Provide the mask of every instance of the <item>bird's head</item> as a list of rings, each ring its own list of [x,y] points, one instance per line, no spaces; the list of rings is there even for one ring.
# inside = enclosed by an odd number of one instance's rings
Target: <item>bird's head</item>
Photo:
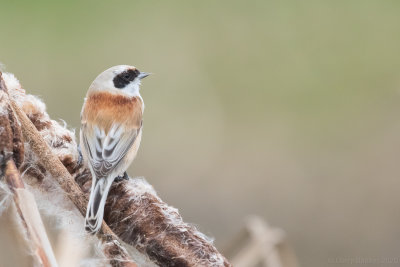
[[[104,91],[112,93],[121,94],[127,96],[140,96],[139,92],[140,88],[141,80],[149,75],[149,73],[139,71],[138,69],[133,66],[123,65],[120,65],[109,68],[96,77],[96,78],[92,83],[88,91],[97,92]]]

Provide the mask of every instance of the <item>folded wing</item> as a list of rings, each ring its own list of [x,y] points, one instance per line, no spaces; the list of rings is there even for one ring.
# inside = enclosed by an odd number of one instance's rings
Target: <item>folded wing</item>
[[[82,125],[82,133],[83,143],[87,152],[89,163],[97,179],[105,178],[111,175],[113,171],[117,168],[121,161],[132,146],[138,135],[141,128],[134,128],[128,129],[120,124],[114,123],[107,133],[102,129],[95,125],[89,125],[86,123]]]

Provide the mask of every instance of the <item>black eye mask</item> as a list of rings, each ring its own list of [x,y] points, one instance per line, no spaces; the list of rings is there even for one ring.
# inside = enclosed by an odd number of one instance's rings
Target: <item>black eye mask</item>
[[[114,77],[113,82],[115,87],[121,89],[123,88],[135,79],[140,73],[140,71],[136,69],[130,69],[128,70],[123,72]]]

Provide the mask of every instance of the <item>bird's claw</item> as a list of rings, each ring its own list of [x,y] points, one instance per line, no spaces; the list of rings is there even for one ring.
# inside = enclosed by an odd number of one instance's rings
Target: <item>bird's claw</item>
[[[119,182],[123,180],[129,180],[129,177],[127,173],[128,172],[124,172],[123,176],[117,176],[114,180],[115,182]]]

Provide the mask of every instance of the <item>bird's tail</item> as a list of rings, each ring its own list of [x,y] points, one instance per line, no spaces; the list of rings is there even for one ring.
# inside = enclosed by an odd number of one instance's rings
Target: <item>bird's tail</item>
[[[104,212],[104,208],[108,193],[113,180],[108,178],[103,178],[99,179],[93,179],[92,183],[92,187],[88,204],[85,221],[85,227],[86,231],[95,234],[100,228],[102,223]]]

